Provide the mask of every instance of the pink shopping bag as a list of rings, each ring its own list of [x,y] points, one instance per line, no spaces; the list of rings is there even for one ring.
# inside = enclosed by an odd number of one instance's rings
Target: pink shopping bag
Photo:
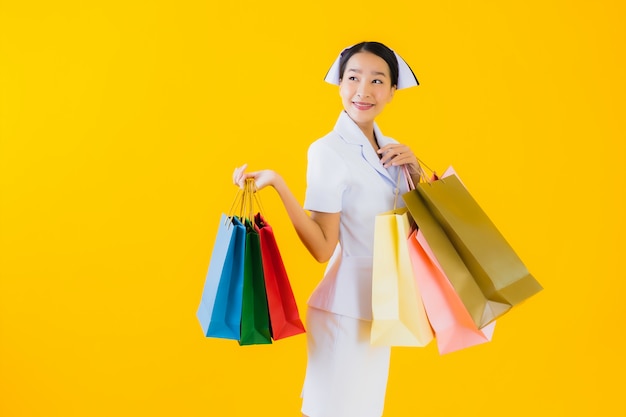
[[[434,331],[439,353],[444,354],[456,351],[487,342],[491,340],[495,325],[495,320],[479,330],[474,321],[442,269],[420,230],[413,230],[408,239],[409,252],[414,273],[418,287],[422,295],[425,309],[430,323]]]

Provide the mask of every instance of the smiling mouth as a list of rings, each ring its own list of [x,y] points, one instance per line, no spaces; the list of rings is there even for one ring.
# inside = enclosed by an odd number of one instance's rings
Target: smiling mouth
[[[352,102],[353,106],[360,110],[367,110],[372,108],[373,106],[374,108],[374,104],[370,103],[360,102]]]

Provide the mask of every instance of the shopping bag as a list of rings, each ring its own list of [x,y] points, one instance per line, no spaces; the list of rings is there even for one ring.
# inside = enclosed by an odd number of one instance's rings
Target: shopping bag
[[[409,252],[417,285],[421,293],[427,316],[434,332],[439,354],[446,354],[490,341],[493,335],[495,320],[480,330],[476,325],[446,276],[420,230],[416,229],[412,231],[408,240]]]
[[[240,335],[240,329],[243,283],[245,239],[245,228],[237,218],[222,214],[220,220],[200,303],[197,312],[197,316],[205,336],[238,340]]]
[[[505,313],[512,307],[540,291],[542,287],[531,274],[493,223],[470,194],[457,175],[453,174],[435,181],[418,184],[415,189],[403,195],[404,201],[453,286],[464,303],[477,326],[481,328]]]
[[[260,244],[260,237],[249,217],[244,220],[246,231],[246,241],[244,259],[244,281],[242,303],[240,345],[267,344],[272,344],[271,340],[268,305],[264,280]]]
[[[433,331],[428,321],[420,293],[415,280],[409,255],[407,240],[411,230],[409,215],[405,207],[376,215],[375,221],[372,275],[372,317],[370,340],[371,345],[386,346],[426,346],[433,338]]]
[[[259,234],[263,270],[269,315],[272,339],[277,340],[306,332],[300,316],[297,305],[272,227],[271,227],[260,212],[255,215],[255,225]]]
[[[535,278],[531,275],[525,265],[501,233],[471,195],[455,173],[433,183],[429,186],[425,184],[419,189],[433,212],[444,228],[488,299],[515,306],[539,292],[542,288]]]
[[[403,198],[410,213],[432,250],[445,273],[476,325],[480,329],[510,309],[510,305],[488,300],[481,290],[471,273],[441,226],[429,210],[426,204],[416,189],[403,194]]]

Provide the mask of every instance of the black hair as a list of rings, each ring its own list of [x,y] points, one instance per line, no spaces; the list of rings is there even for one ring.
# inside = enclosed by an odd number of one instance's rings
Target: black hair
[[[350,58],[357,53],[362,52],[369,52],[374,54],[383,59],[388,64],[390,71],[391,82],[392,86],[397,86],[399,73],[399,68],[396,56],[392,50],[382,43],[376,42],[362,42],[342,51],[340,59],[339,75],[339,79],[342,80],[346,67],[346,65]]]

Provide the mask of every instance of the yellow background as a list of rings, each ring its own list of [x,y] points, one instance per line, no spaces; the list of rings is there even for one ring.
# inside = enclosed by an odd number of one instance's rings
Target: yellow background
[[[266,346],[239,347],[236,342],[204,338],[195,315],[220,215],[229,208],[236,191],[230,179],[233,168],[247,161],[253,169],[272,167],[285,176],[297,197],[304,199],[307,145],[330,130],[341,108],[337,89],[321,80],[342,47],[364,40],[380,40],[395,49],[410,63],[423,85],[400,92],[378,121],[384,133],[409,144],[431,167],[441,171],[451,164],[545,289],[498,321],[493,342],[441,357],[433,344],[421,349],[394,350],[385,416],[624,416],[626,281],[624,262],[626,152],[625,99],[626,7],[624,1],[357,1],[163,1],[19,2],[6,0],[0,6],[0,416],[298,416],[305,361],[305,337],[301,335]],[[260,192],[267,219],[272,223],[303,315],[307,298],[324,271],[301,246],[273,190]]]

